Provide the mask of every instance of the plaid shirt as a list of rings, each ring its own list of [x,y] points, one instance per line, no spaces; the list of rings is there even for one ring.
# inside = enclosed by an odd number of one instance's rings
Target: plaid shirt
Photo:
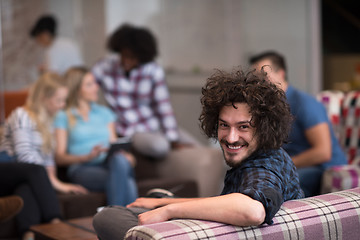
[[[116,129],[118,134],[122,136],[131,136],[137,132],[162,131],[170,141],[177,141],[178,137],[177,124],[170,101],[168,89],[165,80],[164,70],[154,62],[146,63],[131,71],[128,78],[123,70],[118,57],[111,56],[99,62],[93,67],[92,72],[100,85],[104,91],[105,98],[108,103],[117,116]]]
[[[303,198],[304,194],[300,187],[297,170],[288,154],[282,149],[272,150],[265,153],[256,153],[241,163],[241,165],[235,168],[230,169],[226,174],[224,188],[221,195],[237,192],[244,194],[254,199],[259,201],[263,204],[266,211],[265,223],[271,224],[274,216],[279,209],[282,203],[287,200]]]

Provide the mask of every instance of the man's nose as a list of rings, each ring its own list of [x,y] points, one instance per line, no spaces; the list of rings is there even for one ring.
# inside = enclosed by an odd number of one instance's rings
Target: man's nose
[[[238,140],[238,133],[236,129],[237,128],[230,128],[230,130],[227,136],[227,142],[232,143],[237,142]]]

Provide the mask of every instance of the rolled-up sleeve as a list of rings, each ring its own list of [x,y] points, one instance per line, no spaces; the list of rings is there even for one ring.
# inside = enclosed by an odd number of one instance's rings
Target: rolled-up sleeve
[[[279,209],[281,205],[284,201],[282,192],[283,192],[281,180],[277,174],[271,169],[265,167],[259,164],[251,168],[245,168],[242,177],[244,178],[240,187],[240,192],[262,203],[265,209],[266,213],[265,222],[268,224],[272,224],[272,219]]]
[[[271,224],[273,223],[272,219],[278,211],[283,201],[282,195],[279,192],[272,188],[262,189],[263,190],[256,189],[252,188],[254,189],[245,189],[242,193],[262,203],[265,209],[266,214],[264,223]]]

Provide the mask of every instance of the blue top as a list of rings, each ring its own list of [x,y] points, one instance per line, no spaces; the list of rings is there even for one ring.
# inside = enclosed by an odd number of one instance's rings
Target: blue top
[[[272,224],[272,219],[279,209],[282,203],[287,200],[303,198],[304,194],[300,187],[298,175],[295,165],[288,154],[282,149],[282,148],[275,150],[271,150],[264,153],[255,153],[245,160],[237,167],[227,171],[223,188],[222,195],[236,192],[244,194],[262,203],[266,212],[265,223]]]
[[[70,126],[68,116],[65,111],[60,111],[56,116],[54,124],[55,128],[64,129],[68,130],[67,148],[67,152],[72,155],[82,155],[89,154],[93,147],[97,145],[101,145],[105,147],[109,146],[110,133],[109,131],[108,124],[115,121],[115,116],[111,110],[107,107],[92,103],[91,106],[91,111],[90,109],[88,120],[86,121],[79,115],[76,109],[71,110],[77,120],[74,126]],[[86,164],[97,164],[102,162],[105,158],[106,153],[102,153],[96,158]]]
[[[289,137],[289,142],[283,146],[290,156],[296,155],[310,148],[311,146],[307,140],[305,135],[305,131],[319,124],[326,122],[329,126],[331,137],[332,157],[330,161],[320,164],[324,169],[331,166],[338,165],[343,165],[347,163],[346,158],[335,135],[331,124],[328,118],[325,107],[313,97],[306,93],[289,86],[286,92],[287,101],[289,102],[291,112],[295,119],[294,119]]]

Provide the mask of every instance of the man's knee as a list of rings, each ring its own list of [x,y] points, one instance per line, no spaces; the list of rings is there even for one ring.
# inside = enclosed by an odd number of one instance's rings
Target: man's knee
[[[136,226],[138,222],[137,216],[128,209],[124,207],[118,206],[112,207],[106,207],[95,215],[93,219],[93,225],[98,237],[102,240],[119,239],[123,239],[127,231],[132,227]]]
[[[166,156],[170,150],[171,148],[169,141],[167,140],[165,136],[159,133],[138,133],[133,136],[132,141],[133,139],[133,146],[136,151],[146,156],[154,157],[155,158],[162,158]]]

